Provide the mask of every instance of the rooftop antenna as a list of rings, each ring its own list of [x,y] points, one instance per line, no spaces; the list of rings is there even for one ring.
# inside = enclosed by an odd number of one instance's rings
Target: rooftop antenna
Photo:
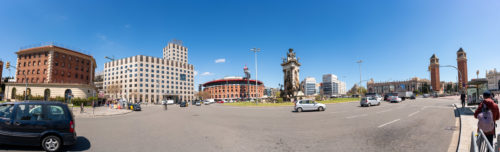
[[[183,43],[182,40],[178,40],[174,38],[174,39],[171,40],[170,43],[177,44],[177,45],[181,45],[181,47]]]

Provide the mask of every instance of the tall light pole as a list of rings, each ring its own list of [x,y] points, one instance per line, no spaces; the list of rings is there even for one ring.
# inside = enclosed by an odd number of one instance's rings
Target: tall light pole
[[[461,85],[460,84],[463,80],[461,79],[463,79],[461,71],[456,67],[451,65],[446,65],[442,66],[439,67],[449,67],[453,68],[457,70],[459,74],[459,78],[457,78],[457,85]],[[463,87],[459,86],[457,86],[457,88],[462,87],[460,88],[465,89]],[[462,91],[464,91],[463,89]]]
[[[255,101],[257,105],[257,101],[258,85],[258,71],[257,56],[257,52],[259,52],[262,50],[259,48],[254,48],[250,50],[253,51],[255,55],[255,62],[256,76],[256,80],[255,84],[256,84],[255,92],[255,96],[256,100]]]
[[[105,59],[107,59],[111,61],[112,62],[116,60],[114,59],[116,58],[112,57],[105,56]]]
[[[361,63],[364,61],[360,60],[356,62],[359,64],[360,79],[358,88],[359,87],[360,89],[361,85],[362,77],[361,67]],[[358,93],[359,97],[361,94],[360,92],[361,90],[358,91],[359,95]]]

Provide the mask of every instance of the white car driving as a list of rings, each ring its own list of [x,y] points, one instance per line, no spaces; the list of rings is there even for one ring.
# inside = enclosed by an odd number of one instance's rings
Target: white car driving
[[[300,100],[296,102],[295,103],[294,110],[298,112],[307,111],[312,111],[316,110],[321,111],[325,111],[326,107],[326,105],[321,103],[318,103],[314,101],[310,100]]]

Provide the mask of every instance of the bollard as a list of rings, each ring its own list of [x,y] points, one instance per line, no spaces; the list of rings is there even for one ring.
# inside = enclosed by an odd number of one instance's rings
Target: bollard
[[[494,147],[495,145],[495,150],[496,152],[500,152],[500,145],[499,147],[500,139],[497,137],[500,137],[500,134],[498,134],[496,138],[497,138],[496,146],[495,144]]]

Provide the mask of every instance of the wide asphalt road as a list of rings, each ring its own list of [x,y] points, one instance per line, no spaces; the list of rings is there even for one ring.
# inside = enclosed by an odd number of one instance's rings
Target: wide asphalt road
[[[80,118],[76,120],[76,128],[79,138],[79,143],[73,147],[66,148],[70,151],[74,150],[135,152],[142,151],[170,151],[174,152],[189,151],[217,152],[224,151],[232,152],[303,151],[346,151],[401,152],[444,152],[453,147],[452,138],[454,131],[459,129],[456,123],[455,113],[452,104],[459,101],[446,99],[420,98],[416,100],[408,100],[401,103],[391,103],[383,102],[381,106],[360,107],[358,102],[334,104],[328,104],[325,112],[306,112],[298,113],[292,112],[292,107],[234,107],[215,104],[206,106],[191,106],[187,108],[182,108],[170,106],[167,112],[158,106],[148,107],[143,107],[143,111],[120,116],[116,116],[97,118]],[[3,150],[27,150],[15,146],[11,146]]]

